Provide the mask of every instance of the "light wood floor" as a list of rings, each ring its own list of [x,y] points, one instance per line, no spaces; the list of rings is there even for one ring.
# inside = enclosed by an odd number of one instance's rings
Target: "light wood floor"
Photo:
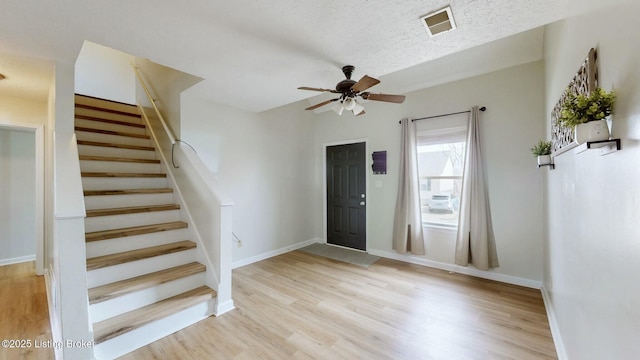
[[[127,355],[122,359],[391,359],[555,359],[556,355],[540,291],[485,280],[385,259],[380,260],[368,269],[335,261],[298,251],[286,254],[237,269],[233,273],[233,297],[237,309],[218,317],[212,317]]]
[[[18,349],[0,347],[0,360],[29,359],[54,359],[53,349],[35,348],[35,341],[41,343],[51,340],[51,335],[46,292],[44,278],[35,275],[34,261],[12,265],[0,266],[0,340],[10,339],[15,340],[31,340],[31,346]]]

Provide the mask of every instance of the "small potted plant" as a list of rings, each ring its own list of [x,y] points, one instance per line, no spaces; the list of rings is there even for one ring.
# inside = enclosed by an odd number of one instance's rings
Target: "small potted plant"
[[[551,141],[544,140],[540,140],[530,149],[534,156],[537,156],[537,160],[539,166],[551,164],[551,151],[552,145]]]
[[[588,95],[578,95],[568,92],[565,102],[562,105],[561,113],[558,121],[560,125],[575,129],[574,139],[579,145],[587,141],[609,140],[609,130],[605,118],[612,113],[615,100],[615,92],[608,92],[598,87]]]

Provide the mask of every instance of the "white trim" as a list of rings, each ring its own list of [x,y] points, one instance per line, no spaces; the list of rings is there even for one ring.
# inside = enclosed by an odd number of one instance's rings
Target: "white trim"
[[[4,129],[22,131],[33,132],[35,137],[35,187],[34,191],[35,197],[35,218],[35,233],[36,251],[35,258],[36,264],[35,269],[37,275],[44,275],[44,183],[44,162],[45,150],[44,139],[44,125],[38,124],[33,124],[9,121],[0,122],[0,129]]]
[[[534,280],[486,271],[479,270],[472,267],[464,267],[453,264],[439,262],[418,257],[380,250],[370,249],[368,252],[369,254],[383,257],[414,264],[420,265],[443,270],[472,276],[530,288],[537,289],[541,289],[543,282]]]
[[[28,256],[23,256],[19,257],[4,259],[0,259],[0,266],[15,264],[33,261],[36,260],[36,255],[26,255]]]
[[[559,360],[566,360],[568,359],[566,351],[559,327],[557,321],[557,317],[555,316],[555,312],[553,308],[551,298],[546,287],[543,285],[541,289],[543,299],[552,336],[555,346],[557,354]]]
[[[323,242],[327,244],[327,204],[326,159],[326,151],[327,147],[331,146],[352,144],[365,142],[365,173],[368,175],[365,178],[365,200],[368,204],[369,192],[369,181],[368,170],[371,164],[368,161],[368,157],[366,154],[370,154],[369,143],[369,138],[357,138],[359,139],[344,140],[325,143],[322,144],[322,175],[323,173],[322,181],[323,187],[322,191],[323,195]],[[365,249],[368,250],[369,243],[368,239],[370,220],[369,222],[370,212],[367,207],[366,216],[366,226]]]
[[[52,287],[53,275],[53,270],[51,266],[44,271],[46,291],[48,306],[48,310],[50,321],[50,326],[53,344],[62,344],[62,335],[59,330],[61,329],[59,320],[55,306],[54,298],[55,294],[54,295]],[[62,346],[55,346],[54,351],[55,359],[62,359]]]
[[[235,309],[234,302],[233,300],[229,300],[221,303],[216,303],[214,314],[217,317],[225,313]]]
[[[232,268],[234,269],[273,257],[295,250],[296,250],[314,243],[321,243],[324,241],[319,238],[314,238],[312,239],[297,243],[278,249],[248,258],[236,261],[232,263]]]

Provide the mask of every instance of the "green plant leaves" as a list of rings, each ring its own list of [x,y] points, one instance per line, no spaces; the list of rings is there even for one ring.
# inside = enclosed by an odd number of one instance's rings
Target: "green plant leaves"
[[[567,91],[566,99],[562,106],[560,117],[557,121],[562,126],[572,128],[579,124],[591,121],[599,120],[603,119],[612,113],[616,95],[613,91],[608,92],[598,87],[587,96],[583,94],[576,95]]]

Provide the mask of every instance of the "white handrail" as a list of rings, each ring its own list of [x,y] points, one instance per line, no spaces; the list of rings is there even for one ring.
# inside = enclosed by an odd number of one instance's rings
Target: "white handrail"
[[[171,143],[173,146],[176,142],[176,139],[156,105],[155,101],[151,95],[149,90],[143,78],[136,65],[132,62],[131,64],[137,77],[147,96],[156,112],[163,127],[168,136]]]

